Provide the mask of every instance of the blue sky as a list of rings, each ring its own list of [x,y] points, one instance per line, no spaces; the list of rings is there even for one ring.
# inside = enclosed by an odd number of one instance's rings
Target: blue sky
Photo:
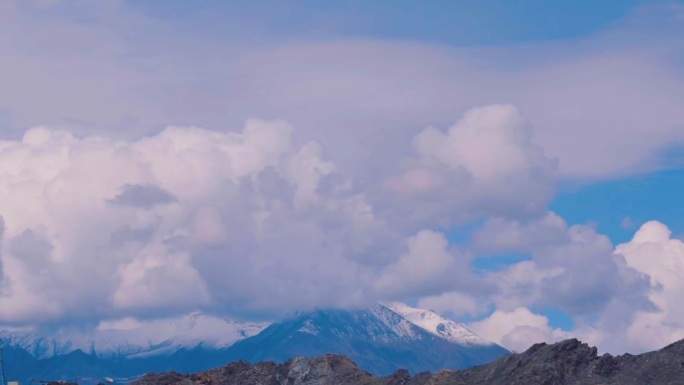
[[[606,234],[616,243],[628,242],[636,228],[648,220],[657,220],[668,224],[673,233],[680,238],[684,232],[684,210],[679,203],[684,193],[684,172],[680,170],[666,170],[652,173],[580,186],[568,187],[560,192],[552,204],[551,208],[572,223],[595,223],[599,231]]]
[[[556,4],[540,0],[509,1],[495,0],[436,1],[428,3],[413,1],[355,1],[333,2],[301,1],[296,2],[270,1],[261,2],[257,8],[249,1],[208,1],[201,7],[182,1],[148,1],[134,3],[150,14],[159,15],[192,25],[196,28],[231,28],[228,26],[208,25],[199,21],[198,17],[209,17],[218,24],[225,18],[231,19],[234,14],[241,15],[239,25],[255,23],[262,33],[293,35],[317,38],[334,37],[352,37],[425,41],[436,43],[460,45],[501,44],[531,41],[578,38],[600,32],[620,20],[632,9],[643,2],[633,0],[592,2],[583,0]]]
[[[362,306],[375,301],[404,301],[450,314],[484,336],[518,351],[532,342],[578,336],[608,352],[646,351],[684,337],[683,320],[675,300],[684,289],[675,278],[683,273],[684,197],[684,3],[676,1],[338,1],[219,1],[12,1],[0,6],[0,36],[0,44],[0,168],[1,264],[0,325],[46,325],[110,323],[132,318],[141,322],[197,310],[240,319],[271,319],[297,308]]]

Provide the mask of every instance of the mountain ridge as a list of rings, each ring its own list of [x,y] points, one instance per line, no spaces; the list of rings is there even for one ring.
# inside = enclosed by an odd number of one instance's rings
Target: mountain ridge
[[[205,315],[197,312],[175,319],[157,321],[140,326],[131,321],[107,325],[95,334],[83,334],[72,340],[68,333],[43,336],[24,331],[0,332],[0,342],[9,346],[6,363],[22,369],[10,368],[7,376],[22,380],[39,377],[44,379],[73,380],[71,376],[59,371],[59,366],[72,361],[73,373],[81,372],[110,377],[130,377],[148,372],[173,370],[189,373],[203,370],[236,360],[255,362],[267,359],[283,362],[296,355],[316,356],[328,353],[347,354],[360,362],[364,368],[376,374],[387,374],[403,366],[414,372],[439,369],[445,367],[457,369],[487,362],[508,353],[504,348],[480,338],[457,323],[432,311],[408,307],[391,309],[388,305],[377,304],[369,308],[353,310],[319,309],[269,324],[247,324]],[[418,316],[411,321],[401,312]],[[91,339],[104,336],[104,342]],[[150,329],[154,333],[145,335]]]
[[[376,374],[388,374],[402,366],[413,372],[446,368],[458,369],[488,362],[510,352],[491,342],[479,339],[480,344],[457,343],[429,330],[414,324],[399,313],[385,305],[378,304],[370,308],[346,311],[331,309],[321,309],[270,325],[258,335],[238,342],[228,348],[226,357],[229,361],[243,359],[250,362],[269,360],[283,362],[294,356],[314,357],[329,353],[343,354],[358,362],[362,368]]]
[[[447,318],[431,309],[425,309],[415,308],[399,302],[394,302],[389,304],[380,303],[382,305],[399,314],[415,325],[437,336],[459,344],[475,346],[487,346],[495,344],[479,336],[463,325]]]
[[[345,355],[327,355],[315,358],[295,357],[283,363],[263,362],[253,364],[243,361],[232,362],[222,367],[195,374],[181,374],[174,372],[147,375],[136,381],[132,385],[168,385],[172,384],[197,385],[216,385],[220,384],[243,385],[426,385],[527,385],[531,384],[560,385],[580,384],[587,385],[641,385],[645,384],[674,385],[681,384],[684,377],[684,339],[659,350],[638,355],[625,354],[618,356],[607,354],[598,357],[596,349],[576,339],[571,339],[553,344],[538,343],[522,353],[514,353],[487,364],[463,370],[442,370],[434,373],[424,372],[412,376],[406,369],[400,369],[387,376],[375,377],[360,368]]]
[[[101,357],[142,357],[150,355],[167,355],[182,349],[193,348],[201,344],[209,345],[217,349],[226,348],[241,339],[255,335],[266,327],[267,323],[240,322],[233,320],[210,316],[200,312],[192,312],[180,317],[160,319],[132,325],[105,325],[86,332],[62,330],[43,332],[32,330],[0,330],[0,341],[4,341],[6,345],[19,346],[38,359],[45,359],[79,350]]]

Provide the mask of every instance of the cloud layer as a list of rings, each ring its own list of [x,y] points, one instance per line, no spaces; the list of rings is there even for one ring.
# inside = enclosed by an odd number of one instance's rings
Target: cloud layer
[[[5,86],[0,92],[0,132],[17,138],[25,128],[38,125],[67,126],[79,134],[97,134],[120,138],[136,138],[169,125],[196,125],[215,130],[236,130],[249,117],[283,118],[298,128],[295,140],[300,144],[313,139],[322,144],[341,169],[371,180],[395,166],[387,155],[404,151],[410,140],[424,125],[446,126],[470,108],[504,102],[514,104],[535,128],[535,138],[550,157],[559,159],[560,173],[567,178],[598,179],[683,165],[661,154],[683,145],[681,102],[684,78],[681,67],[682,37],[681,7],[670,5],[637,8],[610,29],[582,39],[488,47],[456,47],[398,40],[367,39],[328,32],[335,38],[313,38],[286,31],[276,36],[251,25],[245,25],[238,12],[227,14],[221,25],[236,29],[219,36],[209,23],[192,18],[188,24],[127,2],[9,1],[2,5],[2,35],[14,38],[0,40],[0,80]],[[301,29],[314,31],[326,27],[301,19]]]
[[[438,228],[449,224],[448,218],[474,218],[493,213],[506,217],[532,214],[548,200],[553,181],[553,164],[532,142],[525,121],[513,107],[495,105],[472,110],[445,133],[433,127],[419,133],[413,141],[416,150],[396,158],[412,159],[398,177],[388,176],[365,190],[357,187],[352,177],[341,174],[316,141],[297,146],[292,143],[293,127],[282,121],[249,120],[240,133],[223,133],[188,127],[169,127],[155,135],[128,142],[93,136],[79,138],[65,131],[42,128],[29,129],[21,140],[0,142],[0,212],[4,221],[2,249],[3,283],[0,317],[6,322],[62,320],[71,317],[151,316],[202,308],[222,312],[260,313],[315,306],[353,306],[384,298],[394,299],[434,294],[453,287],[477,287],[469,267],[471,257],[452,247]],[[437,180],[438,184],[415,182],[415,173]],[[442,146],[425,145],[426,140],[441,140]],[[428,202],[435,210],[422,210],[421,202]],[[517,188],[505,190],[515,179]],[[524,201],[531,210],[517,208]],[[489,140],[498,145],[487,151]]]
[[[172,127],[134,141],[119,141],[97,136],[78,137],[68,132],[39,127],[28,130],[21,140],[0,142],[0,211],[2,218],[0,320],[5,324],[88,322],[94,325],[116,319],[155,318],[198,310],[239,317],[271,317],[283,311],[318,306],[355,307],[379,300],[419,300],[419,304],[479,320],[469,324],[477,332],[517,351],[538,340],[550,341],[576,334],[610,351],[643,351],[680,337],[684,330],[676,302],[681,291],[682,241],[671,239],[669,229],[656,221],[644,224],[629,243],[613,247],[610,241],[588,225],[569,225],[555,213],[543,211],[555,183],[555,163],[532,141],[528,125],[514,107],[499,104],[470,110],[449,129],[426,128],[412,139],[413,149],[398,155],[399,171],[360,188],[353,177],[342,173],[317,142],[293,144],[293,127],[283,121],[248,120],[241,133],[223,133],[191,127]],[[530,256],[501,270],[479,271],[472,268],[474,261],[509,253]],[[479,218],[487,218],[473,235],[471,244],[453,245],[444,231]],[[574,319],[575,330],[553,329],[539,309],[560,309]],[[655,339],[645,336],[645,330],[657,330]]]
[[[665,224],[655,221],[644,223],[629,242],[612,247],[606,237],[598,234],[590,227],[577,225],[568,227],[563,219],[550,212],[545,217],[524,223],[516,221],[493,219],[485,223],[474,238],[474,247],[485,258],[490,254],[504,251],[530,254],[532,259],[517,263],[500,271],[486,273],[487,278],[499,287],[499,293],[491,298],[496,310],[484,319],[470,324],[472,328],[517,351],[534,342],[559,340],[570,335],[582,338],[604,351],[619,353],[626,351],[637,353],[657,349],[684,337],[684,319],[677,303],[683,289],[681,279],[684,275],[684,242],[671,238],[671,233]],[[548,318],[532,311],[560,308],[573,318],[575,326],[571,331],[550,328]],[[506,328],[501,326],[504,319],[508,321]]]

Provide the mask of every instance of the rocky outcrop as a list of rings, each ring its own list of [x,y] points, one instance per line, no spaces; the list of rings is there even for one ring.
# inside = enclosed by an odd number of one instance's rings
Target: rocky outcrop
[[[635,356],[627,354],[615,357],[608,354],[597,356],[597,350],[575,339],[571,339],[555,344],[536,344],[523,353],[510,355],[487,365],[451,373],[451,384],[507,384],[512,385],[535,384],[553,385],[574,384],[614,384],[629,385],[656,384],[663,385],[684,383],[684,341],[678,342],[658,351]]]
[[[571,339],[555,344],[536,344],[523,353],[509,355],[489,364],[458,371],[447,370],[434,373],[421,373],[411,376],[407,370],[399,370],[387,377],[374,377],[369,373],[358,368],[356,364],[344,356],[331,355],[315,358],[296,357],[284,363],[263,362],[255,365],[242,361],[233,362],[223,367],[201,373],[187,375],[175,373],[149,374],[137,381],[136,385],[301,385],[528,385],[561,385],[572,384],[595,385],[641,385],[645,384],[672,385],[684,384],[684,340],[668,346],[658,351],[637,355],[612,356],[607,354],[598,357],[596,349],[575,339]]]
[[[253,365],[243,361],[237,361],[220,368],[201,373],[186,375],[176,373],[148,374],[136,382],[137,385],[170,385],[174,384],[185,385],[201,384],[206,385],[230,384],[291,385],[309,385],[376,384],[375,379],[369,373],[359,369],[354,362],[343,356],[337,355],[327,355],[319,358],[311,359],[296,357],[283,364],[276,364],[272,362],[263,362]]]

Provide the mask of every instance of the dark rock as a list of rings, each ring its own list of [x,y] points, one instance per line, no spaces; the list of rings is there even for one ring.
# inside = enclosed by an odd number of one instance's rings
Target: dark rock
[[[613,375],[619,369],[619,364],[617,360],[609,354],[605,354],[599,358],[596,362],[592,370],[594,374],[597,374],[606,377]]]

